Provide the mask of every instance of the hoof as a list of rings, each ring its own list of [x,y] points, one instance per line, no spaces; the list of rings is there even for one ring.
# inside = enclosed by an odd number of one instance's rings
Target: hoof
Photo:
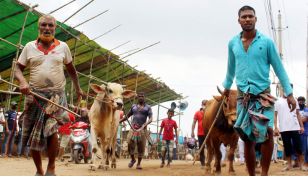
[[[103,170],[107,171],[108,169],[109,171],[109,166],[104,166]]]
[[[98,169],[103,169],[104,167],[101,163],[98,167]]]
[[[213,171],[214,175],[220,175],[221,173],[221,171]]]
[[[233,171],[231,171],[230,170],[229,175],[235,175],[237,174]]]
[[[116,169],[116,164],[111,164],[111,168],[114,169]]]
[[[205,168],[205,174],[211,174],[211,167],[207,166]]]
[[[89,171],[95,171],[95,165],[92,165],[92,163],[89,167]]]

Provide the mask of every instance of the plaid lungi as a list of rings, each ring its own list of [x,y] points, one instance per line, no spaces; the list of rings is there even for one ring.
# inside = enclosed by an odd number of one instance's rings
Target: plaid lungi
[[[25,102],[25,107],[24,114],[25,114],[23,122],[22,133],[22,145],[30,147],[30,150],[34,150],[41,151],[46,148],[47,138],[56,132],[61,126],[58,121],[62,123],[63,125],[69,123],[69,119],[68,112],[60,108],[51,105],[52,108],[50,108],[50,104],[48,102],[36,97],[35,98],[40,106],[44,109],[49,109],[50,115],[54,116],[57,120],[49,116],[42,110],[39,107],[33,99],[32,95],[27,95]],[[52,100],[57,98],[56,103],[64,107],[67,107],[67,103],[66,96],[64,89],[56,92],[53,92],[48,89],[32,89],[32,91],[44,97]]]
[[[261,143],[265,142],[268,138],[268,134],[267,129],[268,127],[273,128],[274,114],[274,104],[277,99],[269,94],[267,93],[261,93],[257,96],[251,97],[248,91],[248,93],[244,95],[244,99],[238,99],[237,114],[237,120],[234,126],[234,130],[238,133],[242,140],[245,141],[248,139],[252,141],[257,143]]]

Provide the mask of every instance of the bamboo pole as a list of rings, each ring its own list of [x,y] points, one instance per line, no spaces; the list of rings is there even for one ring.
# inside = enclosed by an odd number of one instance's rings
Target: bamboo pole
[[[221,104],[218,111],[216,116],[210,128],[204,141],[202,145],[199,149],[199,151],[197,155],[200,155],[201,151],[202,149],[203,151],[203,148],[210,134],[212,129],[216,122],[218,118],[217,118],[221,110],[223,103],[221,103]],[[195,162],[197,158],[198,157],[195,157],[193,164],[193,166]],[[224,97],[223,102],[224,102],[226,97]]]
[[[71,91],[70,98],[70,103],[72,106],[73,102],[73,92],[74,94],[73,86],[73,82],[71,82],[71,88],[70,93]],[[72,63],[74,66],[76,54],[76,49],[78,40],[76,38],[75,40],[74,53]]]
[[[94,1],[95,0],[92,0],[89,2],[77,11],[74,13],[60,24],[60,26],[71,18],[79,12],[84,8]]]
[[[17,61],[20,48],[21,47],[18,47],[16,53],[15,58],[13,59],[11,71],[10,78],[10,82],[13,83],[14,79],[14,74],[16,66],[16,62],[15,64],[14,61]],[[26,22],[28,15],[30,10],[38,6],[39,5],[35,5],[31,7],[29,7],[25,16],[21,32],[19,39],[19,43],[16,45],[21,45],[22,38]],[[11,94],[7,94],[6,97],[6,109],[9,109],[9,106],[11,98]],[[8,91],[12,91],[12,87],[10,84],[8,87]]]
[[[161,88],[160,86],[159,95],[159,102],[157,112],[157,141],[159,138],[159,130],[158,132],[159,126],[159,113],[160,107],[161,93]],[[158,152],[158,148],[157,146],[157,150]]]
[[[107,10],[103,12],[85,21],[79,24],[72,28],[75,28],[86,23],[91,20],[94,19],[99,16],[103,14],[108,11],[110,10]]]
[[[140,48],[135,48],[137,49],[130,50],[126,52],[119,54],[118,56],[128,53],[132,51],[134,51]],[[122,59],[122,58],[121,57],[121,59]]]
[[[139,50],[126,56],[120,59],[123,59],[136,53],[146,49],[160,43],[160,41],[158,42],[146,47]]]
[[[14,92],[8,91],[0,90],[1,93],[10,94],[14,94],[21,95],[23,93],[18,92]]]
[[[55,10],[52,11],[48,14],[51,14],[59,10],[73,2],[77,0],[73,0],[68,3],[60,7]]]
[[[114,50],[132,41],[130,40],[126,42],[110,50],[110,53],[113,49]]]
[[[121,24],[119,25],[105,33],[89,41],[94,41],[94,40],[103,36],[117,28],[121,26]]]
[[[18,48],[20,48],[20,46],[18,46],[2,38],[0,38],[0,40],[5,42],[9,44]]]
[[[89,77],[90,75],[91,77],[92,72],[93,62],[95,50],[93,50],[92,55],[91,63],[90,70],[89,74],[90,73]],[[90,93],[89,92],[90,88],[91,78],[89,78],[88,82],[87,95]],[[86,99],[86,106],[88,106],[88,95]]]
[[[81,116],[70,110],[51,101],[48,99],[39,95],[34,92],[30,91],[31,95],[32,93],[33,95],[38,97],[44,100],[49,102],[54,105],[67,111],[75,115],[76,116],[81,117]],[[9,82],[2,79],[0,79],[0,81],[1,81],[15,87],[19,88],[19,86]]]

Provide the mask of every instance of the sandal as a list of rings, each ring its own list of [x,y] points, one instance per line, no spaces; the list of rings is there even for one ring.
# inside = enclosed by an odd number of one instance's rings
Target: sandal
[[[165,164],[166,163],[161,163],[160,168],[163,168]]]
[[[303,166],[301,169],[303,171],[308,171],[308,168]]]
[[[136,162],[137,161],[132,162],[132,160],[128,165],[129,168],[132,168],[133,166]]]
[[[293,169],[288,169],[290,168],[286,167],[281,170],[283,171],[293,171]]]
[[[297,168],[301,166],[298,165],[293,165],[293,168]]]
[[[137,165],[136,168],[137,169],[142,170],[142,167]]]

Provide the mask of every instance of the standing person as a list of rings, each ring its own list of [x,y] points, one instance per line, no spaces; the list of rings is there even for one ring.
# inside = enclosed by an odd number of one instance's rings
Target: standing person
[[[287,98],[285,93],[284,93],[282,98],[279,98],[275,105],[275,118],[274,122],[275,126],[275,135],[278,135],[280,131],[284,146],[285,154],[288,164],[283,170],[284,171],[288,171],[293,170],[292,161],[292,156],[293,152],[292,148],[292,144],[291,139],[293,143],[294,154],[297,155],[300,165],[301,170],[306,171],[308,171],[306,167],[303,166],[303,162],[302,147],[300,138],[300,134],[303,134],[305,131],[299,112],[299,107],[297,103],[296,106],[296,111],[294,111],[290,112],[287,107],[288,107]],[[279,129],[278,131],[277,120],[277,116],[278,114],[279,122]]]
[[[138,98],[138,103],[133,105],[127,115],[120,120],[119,123],[121,123],[128,119],[131,115],[133,115],[132,128],[136,129],[140,129],[143,125],[145,129],[140,132],[136,132],[131,129],[128,134],[127,136],[128,148],[128,152],[130,156],[131,154],[131,160],[129,164],[128,165],[129,168],[132,168],[136,161],[135,156],[134,158],[134,153],[136,145],[137,145],[138,151],[138,162],[136,168],[137,169],[142,169],[141,165],[142,158],[144,154],[146,143],[147,138],[145,133],[147,125],[151,123],[152,121],[152,111],[151,106],[145,103],[145,100],[146,96],[144,92],[139,92],[138,95],[137,100]],[[149,119],[147,122],[147,117],[149,117]]]
[[[274,137],[273,141],[274,139],[274,148],[273,146],[274,149],[273,150],[272,159],[274,163],[277,163],[278,147],[278,142],[277,144],[278,136],[274,136],[273,139]]]
[[[91,125],[89,119],[88,113],[88,109],[86,108],[82,108],[81,107],[80,112],[81,117],[76,117],[75,121],[73,122],[75,123],[79,122],[83,122],[89,124],[88,127],[89,134],[88,136],[89,144],[88,151],[90,154],[91,157],[92,155],[92,140],[90,130]],[[68,162],[73,162],[74,160],[73,155],[73,151],[71,148],[70,157],[70,158]]]
[[[70,120],[70,122],[60,127],[58,131],[60,139],[60,144],[58,154],[58,158],[57,156],[56,161],[59,160],[62,162],[64,162],[63,154],[64,154],[65,149],[68,145],[70,141],[71,128],[70,130],[69,126],[70,128],[71,124],[75,122],[74,114],[68,113]]]
[[[225,160],[227,152],[226,153],[226,148],[223,143],[221,143],[220,148],[220,150],[222,154],[221,163],[221,167],[226,167]]]
[[[192,128],[191,137],[195,137],[194,132],[195,127],[197,120],[198,122],[198,134],[197,132],[198,138],[199,147],[200,149],[205,139],[203,127],[202,121],[203,119],[203,111],[205,108],[206,104],[208,100],[203,100],[201,106],[201,108],[195,113],[192,125]],[[205,167],[205,161],[204,148],[200,153],[200,161],[202,166],[201,169],[204,169]]]
[[[19,81],[21,93],[27,95],[25,101],[26,106],[23,125],[22,140],[22,146],[29,146],[37,170],[36,175],[39,176],[44,175],[41,156],[41,151],[45,149],[47,144],[47,149],[49,160],[46,173],[45,175],[51,176],[55,175],[55,161],[58,145],[58,138],[57,131],[61,125],[64,125],[69,122],[68,112],[51,104],[44,100],[35,97],[37,102],[32,99],[34,99],[30,94],[30,90],[64,107],[67,107],[67,103],[65,89],[66,81],[64,73],[63,64],[65,65],[68,74],[75,86],[77,97],[80,97],[83,93],[80,87],[76,70],[73,64],[70,50],[67,44],[54,38],[55,35],[57,22],[55,18],[50,15],[44,15],[38,19],[38,26],[39,38],[26,44],[20,55],[17,63],[17,67],[15,71],[15,78]],[[30,81],[29,84],[23,75],[23,72],[28,65],[30,68]],[[46,110],[46,114],[41,108],[40,107]]]
[[[14,125],[15,120],[17,117],[17,112],[15,111],[17,107],[17,103],[14,101],[12,102],[11,103],[11,109],[5,112],[5,136],[3,142],[2,148],[1,155],[5,156],[5,154],[7,147],[8,141],[9,143],[9,148],[7,152],[9,158],[10,157],[14,157],[10,154],[12,153],[13,145],[15,139],[15,135],[18,135],[17,123],[15,123],[15,128]],[[13,128],[14,126],[14,130]],[[12,137],[11,135],[12,133]]]
[[[287,94],[287,101],[289,105],[292,104],[292,112],[296,106],[296,102],[293,95],[288,76],[285,70],[274,43],[270,38],[254,28],[257,21],[255,10],[249,6],[244,6],[238,10],[238,22],[242,28],[242,32],[231,39],[228,45],[228,68],[226,78],[223,83],[224,91],[222,95],[228,97],[230,93],[230,89],[233,83],[234,78],[236,77],[237,93],[238,104],[237,108],[238,116],[237,120],[234,126],[235,131],[239,134],[245,144],[244,151],[246,159],[246,164],[250,176],[255,176],[255,158],[254,143],[263,143],[261,151],[262,155],[262,176],[268,175],[269,168],[273,149],[273,134],[274,106],[275,98],[270,95],[270,88],[271,82],[269,78],[270,68],[271,64],[273,68]],[[249,120],[254,116],[267,117],[260,119],[256,122]]]
[[[238,165],[244,165],[245,161],[244,154],[244,143],[242,139],[240,137],[238,140],[239,155],[240,155],[241,164]]]
[[[0,144],[1,142],[1,136],[3,132],[3,124],[5,124],[5,118],[3,112],[2,104],[0,102]],[[1,158],[1,153],[0,156]]]
[[[188,154],[188,150],[187,141],[187,137],[184,137],[183,145],[184,151],[184,160],[188,161],[187,160],[186,155]]]
[[[19,158],[21,154],[22,146],[22,126],[23,122],[24,112],[20,115],[18,123],[19,128],[18,139],[17,153],[17,157]],[[24,157],[27,158],[28,158],[29,151],[29,147],[26,146],[24,152]]]
[[[177,160],[176,155],[177,147],[177,143],[173,143],[173,160]],[[175,134],[173,135],[175,136]],[[174,137],[174,138],[175,138],[176,137]]]
[[[158,138],[158,142],[160,142],[160,138],[162,131],[163,130],[164,130],[162,139],[162,147],[163,145],[162,152],[162,162],[160,166],[162,168],[163,168],[165,164],[165,158],[167,153],[167,155],[168,160],[167,167],[170,167],[170,163],[172,163],[172,159],[173,151],[172,152],[173,145],[174,143],[178,143],[177,134],[177,126],[176,121],[172,120],[172,118],[174,115],[174,110],[169,108],[167,114],[168,118],[163,120],[161,123],[160,127],[161,127]],[[175,137],[173,134],[173,128],[175,132]],[[175,142],[174,139],[174,138],[176,138]]]
[[[308,124],[307,120],[308,116],[308,108],[306,107],[305,106],[306,102],[305,98],[301,96],[302,97],[298,97],[298,101],[300,109],[299,108],[299,113],[300,113],[303,124],[304,125],[305,133],[301,134],[301,140],[303,153],[304,157],[305,167],[308,167]]]

